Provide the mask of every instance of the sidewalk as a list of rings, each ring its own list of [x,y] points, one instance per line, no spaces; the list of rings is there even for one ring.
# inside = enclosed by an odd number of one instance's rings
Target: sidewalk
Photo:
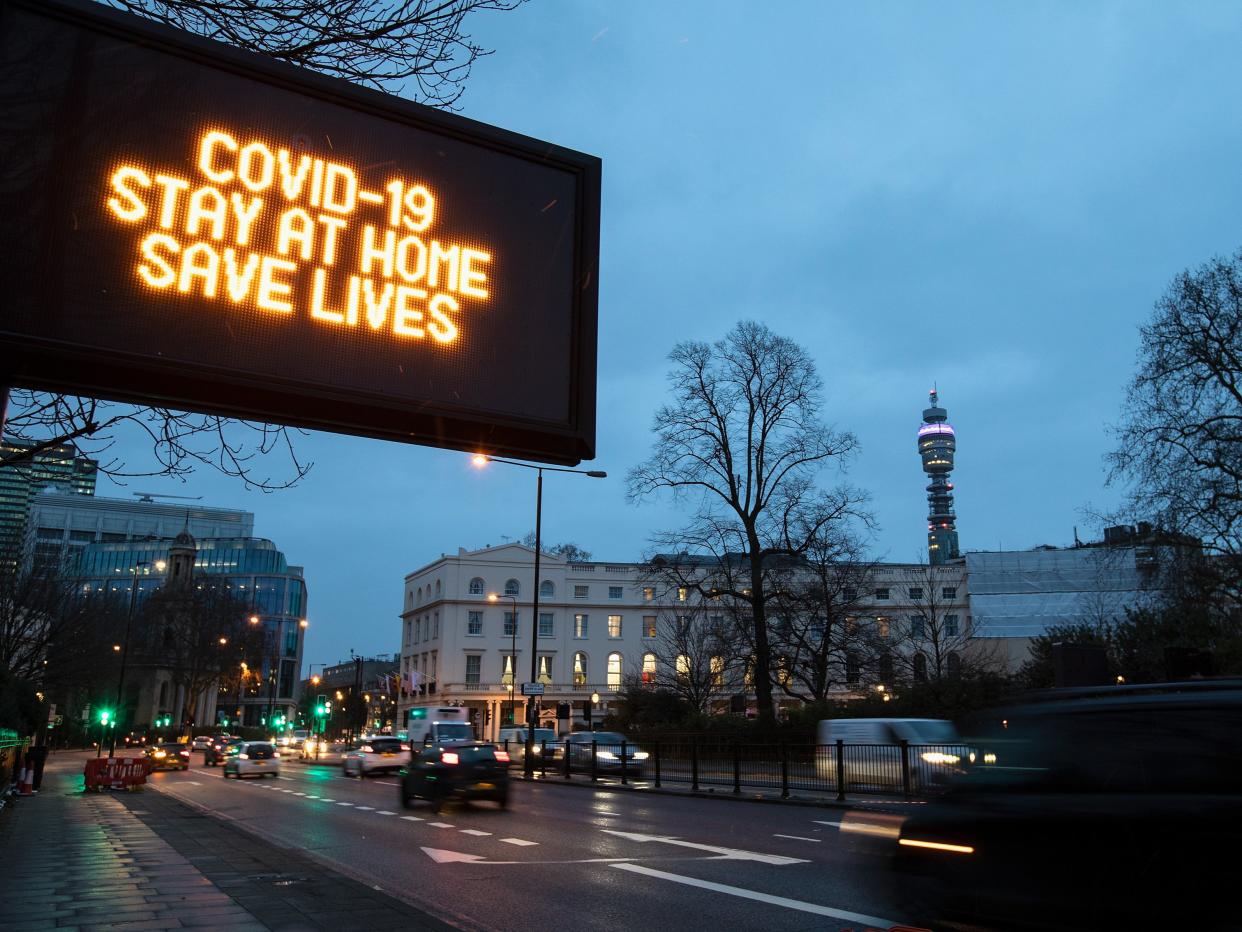
[[[278,847],[156,791],[83,793],[81,773],[87,754],[67,752],[50,757],[41,792],[0,813],[0,927],[9,932],[32,930],[156,930],[186,928],[287,932],[307,930],[444,930],[450,927],[404,903],[335,872],[296,852]]]

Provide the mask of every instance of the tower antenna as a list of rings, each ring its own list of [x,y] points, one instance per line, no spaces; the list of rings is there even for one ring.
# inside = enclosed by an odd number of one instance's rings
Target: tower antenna
[[[928,555],[931,565],[938,565],[959,558],[959,548],[954,507],[953,484],[948,480],[955,463],[956,435],[953,427],[949,424],[947,411],[938,404],[938,385],[934,382],[929,395],[930,405],[923,413],[923,421],[918,431],[917,442],[924,471],[931,481],[927,487],[929,511],[928,516]]]

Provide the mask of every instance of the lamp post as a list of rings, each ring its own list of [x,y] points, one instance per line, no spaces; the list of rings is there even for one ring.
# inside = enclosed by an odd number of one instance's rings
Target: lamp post
[[[537,682],[538,644],[538,626],[539,574],[541,543],[542,488],[544,471],[581,474],[593,478],[606,478],[607,472],[596,470],[582,470],[560,467],[540,466],[494,457],[484,454],[478,454],[473,457],[473,463],[480,468],[492,462],[537,470],[536,520],[534,565],[533,569],[534,583],[532,594],[532,646],[530,683]],[[533,742],[537,715],[537,697],[533,695],[527,699],[527,722],[524,761],[524,776],[528,781],[534,778]]]
[[[517,600],[514,595],[502,596],[509,599],[513,605],[513,622],[511,632],[511,663],[509,691],[509,725],[515,725],[515,703],[516,681],[516,642],[518,618]],[[494,592],[488,595],[488,601],[495,603],[502,597]]]
[[[591,695],[592,710],[591,727],[592,732],[596,731],[597,724],[596,726],[597,719],[596,708],[599,704],[600,698],[598,691],[593,691]]]
[[[154,566],[159,572],[163,571],[166,565],[165,560],[155,561],[139,561],[132,567],[133,579],[131,586],[130,600],[127,616],[117,691],[117,699],[114,711],[115,716],[119,720],[127,663],[128,652],[133,616],[135,611],[139,572],[140,568]],[[111,734],[109,757],[115,756],[116,735],[117,727],[114,718]]]

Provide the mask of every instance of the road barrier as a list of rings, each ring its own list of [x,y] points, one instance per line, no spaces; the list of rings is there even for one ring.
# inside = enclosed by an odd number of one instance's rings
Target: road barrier
[[[723,786],[738,796],[746,790],[777,790],[782,798],[798,793],[830,794],[843,801],[847,791],[911,797],[933,795],[943,789],[951,778],[970,767],[969,750],[960,745],[850,744],[817,745],[781,743],[749,744],[712,737],[692,737],[641,742],[592,740],[541,742],[539,772],[545,778],[550,770],[568,781],[577,776],[595,783],[602,778],[615,778],[622,784],[654,785],[686,784],[692,792]]]
[[[107,788],[114,789],[135,790],[144,785],[151,768],[151,762],[145,758],[131,758],[101,757],[89,759],[86,763],[84,774],[86,790],[98,791]]]

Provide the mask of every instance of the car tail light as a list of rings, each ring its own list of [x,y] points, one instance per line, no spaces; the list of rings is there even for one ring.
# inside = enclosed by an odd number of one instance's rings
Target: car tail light
[[[190,756],[190,752],[187,750],[182,750],[179,752],[181,756],[188,757]]]
[[[275,751],[271,754],[274,759],[278,759],[280,757],[280,753]]]
[[[499,762],[510,762],[510,756],[508,752],[504,750],[497,749],[495,752],[495,759]]]
[[[444,752],[442,755],[442,762],[446,764],[455,765],[459,763],[459,755],[454,752]]]

